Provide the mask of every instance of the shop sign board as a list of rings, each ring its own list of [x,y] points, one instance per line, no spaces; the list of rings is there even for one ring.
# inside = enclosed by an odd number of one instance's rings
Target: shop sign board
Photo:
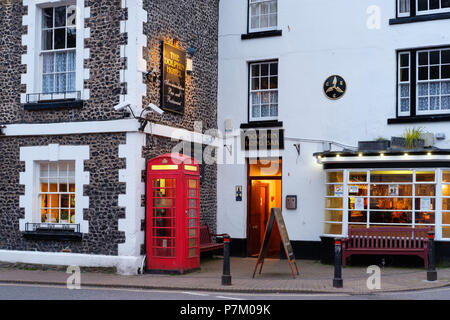
[[[251,150],[280,150],[284,149],[284,129],[250,129],[246,130],[241,130],[241,142],[242,150],[248,151]]]
[[[186,69],[186,52],[166,43],[162,43],[162,73],[161,96],[161,109],[171,112],[180,114],[184,114],[185,102]]]

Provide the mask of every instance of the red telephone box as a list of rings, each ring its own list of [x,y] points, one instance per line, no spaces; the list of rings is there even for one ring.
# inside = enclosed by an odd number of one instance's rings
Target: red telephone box
[[[200,213],[200,186],[198,162],[193,158],[179,154],[166,154],[148,161],[147,168],[147,210],[146,214],[147,228],[146,232],[147,270],[151,272],[168,272],[183,273],[200,267],[199,237]]]

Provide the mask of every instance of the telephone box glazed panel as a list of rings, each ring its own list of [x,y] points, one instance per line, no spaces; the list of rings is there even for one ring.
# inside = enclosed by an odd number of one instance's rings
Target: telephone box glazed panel
[[[167,154],[149,160],[147,164],[147,210],[146,214],[147,228],[146,233],[147,265],[147,272],[164,272],[183,273],[200,267],[199,241],[200,209],[200,190],[199,167],[197,161],[190,157],[179,154]]]

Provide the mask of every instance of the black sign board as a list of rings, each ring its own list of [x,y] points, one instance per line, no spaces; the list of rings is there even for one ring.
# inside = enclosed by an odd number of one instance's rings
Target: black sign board
[[[297,266],[291,243],[288,236],[286,226],[283,219],[282,212],[280,208],[272,208],[269,220],[267,224],[264,239],[257,261],[257,263],[254,270],[253,277],[254,278],[259,264],[261,264],[259,274],[261,274],[262,269],[264,262],[264,257],[267,250],[268,245],[274,224],[276,219],[280,234],[283,245],[289,264],[293,276],[295,279],[295,273],[293,267],[294,265],[297,275],[299,275],[298,266]]]
[[[161,96],[161,108],[166,111],[182,114],[184,113],[185,101],[186,64],[186,55],[185,51],[176,48],[166,43],[162,43],[162,73]]]
[[[242,149],[246,151],[253,150],[279,150],[284,149],[284,129],[269,129],[265,130],[259,129],[249,129],[241,131],[241,143]]]

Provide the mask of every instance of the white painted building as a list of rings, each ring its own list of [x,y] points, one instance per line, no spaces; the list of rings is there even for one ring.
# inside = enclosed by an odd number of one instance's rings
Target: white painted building
[[[450,240],[450,222],[447,204],[447,173],[450,167],[450,128],[450,32],[450,3],[444,0],[393,0],[376,2],[365,0],[336,1],[326,0],[229,0],[220,2],[218,126],[220,130],[228,135],[224,152],[230,164],[218,166],[218,232],[231,233],[236,255],[255,255],[261,238],[268,209],[281,203],[288,232],[297,256],[318,258],[321,246],[321,237],[345,236],[349,226],[362,227],[377,225],[434,226],[441,256],[445,254],[445,243]],[[282,158],[282,172],[269,179],[250,172],[258,169],[247,166],[248,160],[255,156],[255,152],[243,151],[238,143],[241,130],[284,129],[284,147],[258,156],[263,159]],[[372,152],[358,150],[358,142],[403,136],[405,130],[419,127],[432,139],[433,148],[406,151],[390,148]],[[341,76],[346,82],[345,94],[338,99],[330,99],[325,95],[324,84],[330,76],[328,88],[333,87],[334,74]],[[285,208],[288,194],[297,196],[297,209]],[[242,202],[236,199],[236,186],[242,186]],[[269,184],[271,179],[281,179],[281,186],[274,187]],[[383,189],[396,185],[392,194]],[[330,168],[337,170],[338,174],[328,174]],[[376,183],[385,182],[377,191]],[[331,96],[339,91],[330,88]],[[397,176],[392,168],[402,171]],[[399,210],[401,219],[394,218]]]

